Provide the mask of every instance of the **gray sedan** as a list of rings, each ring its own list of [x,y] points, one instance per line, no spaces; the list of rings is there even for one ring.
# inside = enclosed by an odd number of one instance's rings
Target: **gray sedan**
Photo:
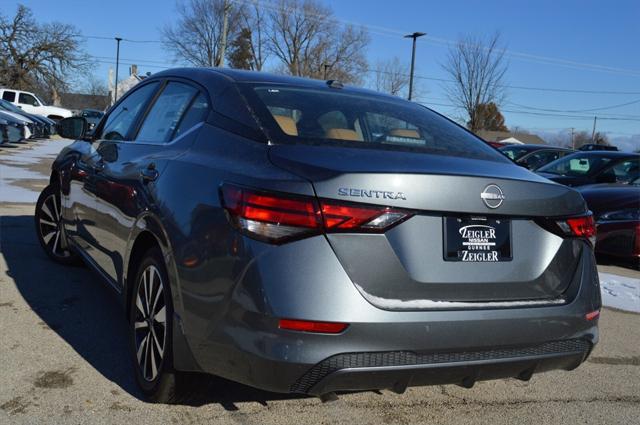
[[[454,383],[469,387],[479,380],[513,377],[527,381],[536,372],[579,367],[598,340],[600,293],[593,252],[595,225],[582,197],[571,188],[559,185],[518,166],[466,130],[428,108],[396,98],[338,83],[231,70],[198,68],[162,71],[141,82],[108,111],[89,137],[85,118],[75,117],[60,121],[60,135],[79,139],[61,152],[53,165],[49,186],[42,192],[35,210],[35,225],[42,248],[53,260],[65,264],[84,262],[104,279],[121,300],[129,325],[130,350],[136,382],[151,401],[171,401],[190,388],[187,372],[209,373],[266,390],[331,397],[338,390],[389,389],[401,393],[407,386]]]

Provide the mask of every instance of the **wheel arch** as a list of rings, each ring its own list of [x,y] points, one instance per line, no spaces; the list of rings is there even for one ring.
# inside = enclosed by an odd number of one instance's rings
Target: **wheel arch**
[[[122,282],[126,317],[129,318],[131,297],[135,275],[137,270],[136,265],[147,251],[153,247],[157,247],[161,250],[169,280],[170,287],[174,305],[174,309],[180,312],[179,291],[177,287],[177,275],[169,240],[166,232],[157,218],[147,211],[139,217],[133,227],[125,253],[123,276],[124,282]]]

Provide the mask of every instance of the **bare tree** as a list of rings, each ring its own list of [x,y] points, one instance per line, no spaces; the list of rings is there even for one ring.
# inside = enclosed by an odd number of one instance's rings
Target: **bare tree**
[[[91,95],[100,96],[109,96],[109,91],[107,85],[105,81],[98,78],[92,74],[87,77],[87,79],[81,87],[82,93]]]
[[[12,88],[30,90],[42,93],[44,88],[47,98],[57,99],[59,94],[67,88],[71,79],[75,76],[86,71],[91,63],[88,55],[83,51],[80,32],[72,25],[59,23],[37,24],[29,7],[19,5],[15,16],[11,19],[0,14],[0,63],[0,82]]]
[[[364,51],[369,42],[369,36],[365,29],[348,26],[342,28],[334,18],[331,9],[322,5],[314,0],[281,0],[268,10],[270,25],[268,34],[270,51],[282,62],[288,74],[316,78],[328,77],[354,83],[360,82],[367,67],[367,63]]]
[[[226,41],[236,37],[241,19],[242,8],[228,0],[190,0],[183,2],[178,2],[176,6],[177,16],[175,23],[166,25],[161,31],[165,46],[173,52],[176,60],[185,62],[194,66],[219,66],[223,64],[226,47]]]
[[[373,71],[375,75],[374,88],[378,91],[387,93],[395,96],[399,96],[403,95],[404,91],[408,87],[409,81],[408,67],[402,64],[397,56],[392,58],[391,60],[379,61]]]
[[[267,27],[267,17],[264,11],[264,8],[260,6],[258,0],[252,0],[242,9],[241,20],[243,28],[250,31],[249,41],[248,45],[251,57],[250,64],[250,69],[258,71],[262,70],[268,57],[267,38],[265,31]]]
[[[453,104],[466,112],[469,130],[475,131],[481,128],[481,118],[478,114],[479,105],[493,103],[499,106],[504,99],[505,93],[503,81],[507,68],[504,58],[504,49],[500,47],[500,37],[497,33],[485,42],[482,38],[471,36],[464,37],[453,47],[449,51],[447,61],[443,66],[444,70],[450,75],[455,82],[445,87],[449,98]]]

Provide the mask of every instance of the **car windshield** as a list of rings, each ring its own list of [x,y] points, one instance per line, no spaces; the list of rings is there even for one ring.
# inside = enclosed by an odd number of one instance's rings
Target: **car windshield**
[[[530,149],[514,146],[506,146],[508,147],[503,147],[499,148],[499,150],[512,160],[516,161],[531,151]]]
[[[603,168],[606,164],[610,162],[611,158],[602,156],[584,153],[577,153],[565,157],[552,162],[538,169],[537,171],[566,176],[580,176],[591,175]]]
[[[245,84],[243,89],[252,102],[256,113],[273,138],[280,142],[295,144],[333,145],[409,151],[456,156],[504,162],[509,161],[470,133],[432,111],[417,104],[391,98],[363,93],[343,92],[338,88],[314,89],[283,86],[267,86],[255,84]]]

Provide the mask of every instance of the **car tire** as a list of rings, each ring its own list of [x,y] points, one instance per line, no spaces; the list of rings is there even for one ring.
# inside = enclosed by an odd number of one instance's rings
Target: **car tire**
[[[173,369],[172,358],[172,329],[173,309],[169,281],[163,257],[159,248],[154,247],[144,254],[138,264],[131,296],[129,322],[130,350],[136,382],[148,400],[157,403],[176,403],[184,398],[184,376]]]
[[[51,259],[60,264],[67,265],[78,265],[82,264],[80,257],[72,250],[68,248],[61,248],[62,236],[60,192],[56,185],[48,185],[41,193],[37,201],[34,216],[36,233],[40,244],[45,252]]]

